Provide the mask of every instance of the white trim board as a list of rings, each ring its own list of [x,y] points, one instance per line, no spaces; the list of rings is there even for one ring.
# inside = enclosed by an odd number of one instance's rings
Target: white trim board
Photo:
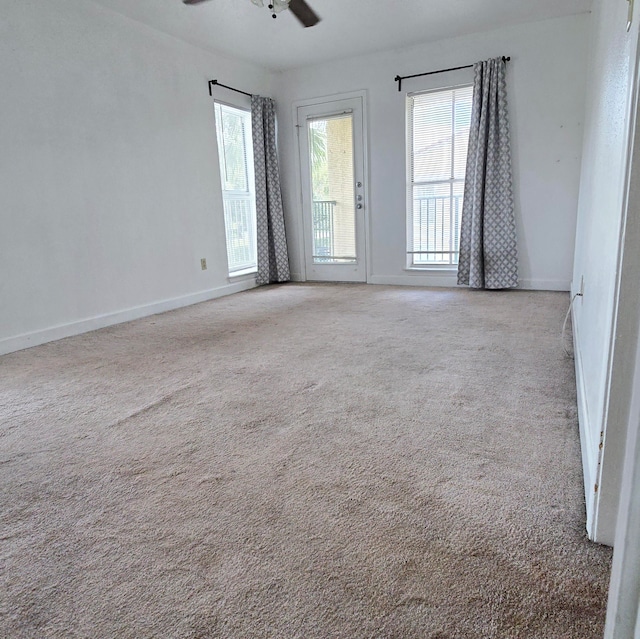
[[[372,284],[389,285],[424,286],[447,287],[457,287],[457,276],[455,273],[451,274],[440,274],[435,271],[428,273],[416,271],[406,275],[386,276],[371,276],[368,281]],[[517,289],[528,290],[553,291],[570,291],[570,282],[562,280],[552,280],[522,279]]]
[[[596,496],[594,491],[594,487],[597,481],[597,470],[599,455],[593,449],[593,439],[591,435],[591,425],[589,414],[586,389],[584,383],[584,378],[577,323],[572,316],[575,371],[576,381],[578,417],[583,473],[586,508],[586,528],[589,539],[595,541]]]
[[[571,289],[571,284],[570,280],[556,280],[534,279],[520,279],[518,288],[526,290],[557,291],[564,291],[569,292]]]
[[[429,274],[417,273],[416,274],[391,276],[371,276],[368,281],[369,284],[383,285],[419,286],[448,287],[457,287],[457,278],[456,274],[450,275]]]
[[[184,307],[247,290],[256,287],[255,280],[252,278],[203,291],[110,313],[11,337],[0,340],[0,355],[6,354],[50,342],[114,325]]]
[[[640,638],[640,551],[637,532],[640,526],[640,341],[636,346],[634,371],[632,375],[635,382],[631,393],[625,457],[621,484],[620,505],[617,519],[615,543],[609,591],[607,616],[604,635],[606,639],[621,639]]]

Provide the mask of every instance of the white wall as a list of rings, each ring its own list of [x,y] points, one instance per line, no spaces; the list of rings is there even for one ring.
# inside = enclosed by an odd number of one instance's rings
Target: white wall
[[[207,79],[215,78],[247,90],[269,94],[271,77],[260,68],[207,53],[85,0],[34,0],[3,3],[0,24],[0,148],[3,154],[0,163],[0,353],[118,321],[237,290],[248,283],[229,287],[212,101],[207,92]],[[207,258],[208,271],[200,270],[200,257]],[[220,95],[231,101],[236,94]]]
[[[637,333],[638,258],[637,243],[631,244],[631,251],[623,252],[624,240],[638,242],[637,211],[634,220],[627,220],[626,211],[630,142],[632,131],[631,107],[634,96],[638,30],[638,15],[627,34],[627,3],[616,0],[597,0],[594,4],[593,36],[577,230],[573,290],[578,291],[584,277],[584,296],[576,300],[573,317],[578,393],[589,533],[592,539],[613,545],[627,419],[632,363],[630,359]],[[627,260],[625,281],[620,277],[624,259]],[[628,295],[619,296],[625,282]]]
[[[287,227],[292,238],[291,259],[292,272],[301,278],[304,264],[300,240],[301,226],[299,190],[294,177],[298,151],[291,107],[295,101],[364,89],[368,92],[369,152],[369,212],[371,223],[371,283],[434,283],[424,274],[405,271],[405,92],[450,85],[473,80],[470,70],[404,81],[402,94],[398,92],[394,77],[467,64],[498,55],[509,55],[508,74],[519,245],[519,265],[521,285],[528,288],[568,290],[572,276],[573,251],[581,153],[589,15],[583,14],[512,27],[398,50],[384,52],[282,73],[275,79],[279,110]],[[444,283],[455,284],[455,276]]]

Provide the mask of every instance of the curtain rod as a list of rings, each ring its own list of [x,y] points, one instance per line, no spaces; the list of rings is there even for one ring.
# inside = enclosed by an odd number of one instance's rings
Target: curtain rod
[[[406,79],[424,76],[458,70],[462,69],[471,68],[475,65],[471,64],[467,65],[439,70],[416,74],[405,76],[401,76],[397,75],[394,79],[398,84],[398,91],[402,91],[401,90],[402,81]],[[503,63],[504,62],[510,61],[510,57],[506,56],[502,56]]]
[[[209,95],[212,96],[212,85],[216,85],[238,93],[243,94],[252,98],[252,94],[232,87],[219,83],[217,79],[208,81]]]

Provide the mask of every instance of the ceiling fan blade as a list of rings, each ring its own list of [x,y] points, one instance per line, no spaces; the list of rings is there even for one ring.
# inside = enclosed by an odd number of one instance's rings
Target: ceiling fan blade
[[[289,4],[289,9],[302,24],[305,27],[311,27],[315,25],[320,21],[319,17],[307,3],[305,0],[291,0]]]
[[[201,3],[202,2],[207,1],[205,0],[183,0],[183,3],[188,5]]]

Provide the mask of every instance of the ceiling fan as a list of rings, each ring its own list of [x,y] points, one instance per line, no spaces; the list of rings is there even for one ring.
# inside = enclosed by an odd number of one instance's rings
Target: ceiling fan
[[[311,27],[315,25],[320,21],[319,17],[307,3],[306,0],[269,0],[268,8],[272,10],[272,15],[275,19],[277,12],[288,8],[300,22],[305,27]],[[189,5],[198,4],[207,0],[183,0],[183,3]],[[255,4],[259,6],[263,6],[263,0],[250,0]]]

